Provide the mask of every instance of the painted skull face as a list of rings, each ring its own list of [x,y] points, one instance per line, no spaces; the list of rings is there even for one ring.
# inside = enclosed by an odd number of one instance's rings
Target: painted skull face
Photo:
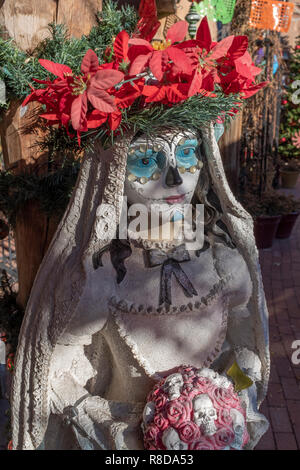
[[[169,428],[164,431],[162,438],[163,443],[167,450],[187,450],[189,445],[180,440],[180,438],[177,432],[174,428]]]
[[[192,132],[178,132],[177,134],[171,133],[149,140],[142,136],[133,141],[129,149],[126,180],[125,181],[125,194],[130,204],[138,203],[146,206],[148,211],[159,212],[168,214],[169,220],[177,220],[182,218],[183,204],[189,204],[195,190],[200,172],[203,165],[197,148],[200,143]]]
[[[163,387],[165,392],[168,393],[169,399],[172,400],[176,399],[181,395],[181,391],[183,384],[183,379],[181,374],[177,373],[170,375],[167,379]]]
[[[230,414],[233,420],[233,427],[235,438],[234,436],[234,441],[230,446],[238,450],[242,449],[243,442],[243,438],[245,427],[245,420],[243,415],[237,410],[233,408],[233,409],[230,410]]]
[[[203,394],[194,398],[193,405],[193,409],[194,411],[193,416],[193,420],[200,428],[204,435],[208,435],[209,436],[213,435],[216,431],[216,427],[214,422],[217,418],[217,413],[215,409],[211,400],[207,394]]]
[[[147,425],[152,421],[155,414],[155,403],[153,402],[148,402],[145,407],[143,411],[143,422]]]

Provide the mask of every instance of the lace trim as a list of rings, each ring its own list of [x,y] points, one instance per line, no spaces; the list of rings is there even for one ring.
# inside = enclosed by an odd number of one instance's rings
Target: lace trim
[[[174,240],[155,240],[157,241],[141,238],[143,237],[137,237],[137,238],[130,234],[129,230],[128,233],[128,237],[130,241],[134,246],[138,247],[143,248],[146,250],[155,249],[159,249],[162,251],[167,251],[171,249],[175,248],[183,244],[184,242],[183,238]]]
[[[123,299],[118,298],[115,296],[111,297],[108,303],[113,309],[126,313],[142,315],[160,315],[167,314],[169,315],[180,314],[184,312],[189,312],[201,310],[211,305],[217,298],[218,293],[223,290],[230,276],[225,277],[227,278],[221,280],[214,284],[207,294],[196,301],[181,305],[166,305],[158,307],[153,305],[146,305],[142,304],[138,305],[130,303]]]
[[[151,378],[157,380],[161,380],[161,375],[154,371],[147,359],[141,354],[137,345],[135,341],[131,337],[128,333],[123,323],[122,319],[118,316],[118,311],[111,308],[110,311],[111,315],[121,337],[125,342],[131,351],[134,357],[142,368],[143,368],[147,376]],[[220,352],[226,336],[227,327],[228,311],[228,299],[225,295],[222,300],[222,324],[220,334],[218,339],[213,349],[208,355],[201,366],[209,368],[209,367],[217,357]]]

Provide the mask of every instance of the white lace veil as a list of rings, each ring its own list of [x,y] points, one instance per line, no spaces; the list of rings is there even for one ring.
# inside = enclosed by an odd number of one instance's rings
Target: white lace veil
[[[52,354],[59,338],[63,334],[74,315],[86,282],[83,260],[105,246],[114,236],[115,228],[111,214],[106,205],[110,203],[119,215],[124,186],[128,148],[134,134],[129,134],[107,151],[97,146],[84,156],[76,186],[67,209],[40,267],[33,286],[26,310],[19,339],[12,389],[12,415],[13,449],[35,449],[41,444],[47,427],[50,411],[49,388],[49,372]],[[219,150],[214,134],[213,123],[201,131],[207,157],[213,188],[220,201],[223,213],[222,217],[233,240],[247,263],[253,283],[253,292],[251,300],[251,313],[255,319],[255,336],[256,346],[263,368],[263,379],[259,392],[259,403],[263,400],[267,387],[269,372],[268,327],[268,316],[258,260],[258,255],[253,235],[253,220],[235,199],[228,185],[224,172]]]

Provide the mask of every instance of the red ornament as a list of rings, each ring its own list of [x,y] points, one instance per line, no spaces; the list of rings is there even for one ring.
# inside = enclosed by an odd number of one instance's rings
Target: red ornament
[[[289,102],[287,100],[282,100],[282,105],[285,105]]]
[[[8,371],[13,372],[14,368],[14,353],[10,353],[7,358],[6,367],[7,365],[7,370],[10,370]]]
[[[286,141],[286,138],[284,137],[280,139],[280,142],[283,143]]]
[[[6,334],[4,333],[0,333],[0,340],[4,342],[8,341],[7,340]]]

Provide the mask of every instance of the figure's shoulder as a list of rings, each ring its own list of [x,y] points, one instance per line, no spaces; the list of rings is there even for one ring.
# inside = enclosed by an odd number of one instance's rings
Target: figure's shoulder
[[[226,280],[227,292],[234,294],[235,299],[234,304],[236,305],[248,302],[252,292],[252,283],[248,267],[246,262],[242,255],[237,248],[232,248],[221,243],[215,243],[212,249],[215,267],[220,277],[224,277]]]

